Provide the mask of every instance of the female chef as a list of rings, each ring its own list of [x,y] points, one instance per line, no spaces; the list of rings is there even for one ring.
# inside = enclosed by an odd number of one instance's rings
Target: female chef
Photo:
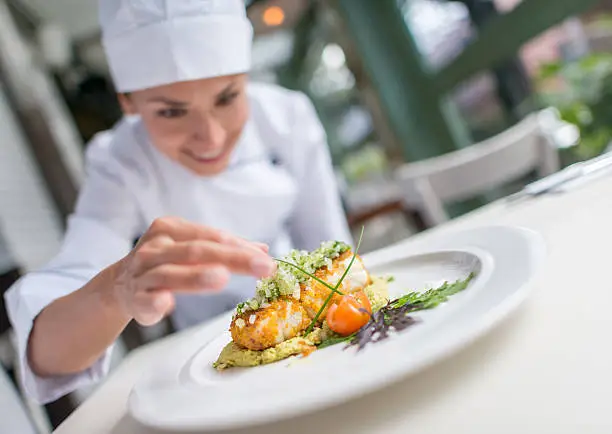
[[[334,179],[324,132],[309,101],[303,95],[268,85],[247,84],[253,31],[241,0],[99,0],[104,49],[125,116],[112,131],[99,134],[88,146],[86,179],[59,254],[45,268],[24,277],[8,292],[7,303],[17,335],[25,388],[33,398],[45,403],[99,378],[108,370],[109,348],[131,319],[150,326],[171,312],[175,326],[181,329],[227,310],[253,293],[255,279],[274,273],[275,265],[269,255],[280,255],[292,248],[312,249],[325,239],[350,240]]]

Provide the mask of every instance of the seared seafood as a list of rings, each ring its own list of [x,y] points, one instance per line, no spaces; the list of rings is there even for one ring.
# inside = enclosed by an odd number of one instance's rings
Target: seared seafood
[[[256,298],[241,304],[230,326],[230,332],[235,343],[249,350],[265,350],[297,336],[305,330],[316,316],[330,294],[330,289],[296,269],[286,265],[280,267],[275,279],[260,282]],[[316,277],[335,287],[348,267],[353,255],[348,246],[338,243],[329,246],[325,246],[309,255],[302,253],[300,257],[294,252],[291,258],[303,268],[316,268],[312,272]],[[361,259],[358,255],[338,290],[345,293],[362,290],[372,282]],[[321,313],[319,323],[324,318],[325,312]]]

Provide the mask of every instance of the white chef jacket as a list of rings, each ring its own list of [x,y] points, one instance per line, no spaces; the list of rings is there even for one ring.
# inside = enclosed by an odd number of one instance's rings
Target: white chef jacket
[[[282,255],[292,248],[314,249],[321,241],[335,239],[351,242],[337,189],[324,132],[308,99],[303,94],[268,85],[251,84],[248,91],[251,108],[251,114],[225,172],[215,177],[199,177],[157,151],[151,143],[139,117],[125,118],[111,131],[98,134],[89,145],[86,155],[87,175],[74,212],[69,219],[64,242],[58,255],[45,267],[24,277],[6,294],[7,306],[17,336],[25,389],[37,401],[48,402],[101,378],[108,370],[110,350],[88,370],[79,374],[52,378],[39,378],[30,370],[26,356],[26,345],[33,321],[42,309],[54,300],[80,288],[103,268],[117,261],[129,252],[135,239],[145,232],[154,219],[165,216],[179,216],[191,221],[227,230],[244,238],[269,243],[272,255]],[[178,295],[173,320],[177,328],[183,328],[235,307],[236,303],[253,295],[255,279],[235,276],[221,295]]]

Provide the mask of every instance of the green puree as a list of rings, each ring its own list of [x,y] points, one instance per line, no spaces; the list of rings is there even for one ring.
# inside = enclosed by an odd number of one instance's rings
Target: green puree
[[[222,370],[233,367],[252,367],[271,363],[310,351],[323,342],[334,338],[334,334],[328,327],[325,321],[323,327],[314,329],[311,333],[306,336],[300,336],[290,339],[279,344],[274,347],[261,351],[257,351],[245,349],[231,342],[224,347],[213,367],[219,370]],[[388,303],[388,280],[380,278],[373,278],[372,283],[364,290],[372,305],[373,310],[377,311]]]
[[[289,357],[307,352],[320,343],[324,337],[324,331],[320,328],[316,328],[308,336],[302,337],[296,337],[283,342],[274,347],[259,351],[245,349],[238,346],[233,341],[224,347],[217,360],[212,366],[218,370],[222,370],[233,367],[252,367],[260,365],[272,363]]]
[[[264,307],[266,303],[277,299],[282,296],[292,296],[299,299],[300,284],[307,282],[310,278],[302,272],[291,266],[283,263],[279,263],[277,272],[274,276],[258,281],[256,288],[256,296],[238,305],[236,311],[238,315]],[[350,250],[350,246],[344,243],[337,241],[329,241],[321,244],[319,248],[311,252],[294,250],[284,257],[283,260],[294,264],[310,274],[314,274],[319,268],[331,266],[333,259]]]

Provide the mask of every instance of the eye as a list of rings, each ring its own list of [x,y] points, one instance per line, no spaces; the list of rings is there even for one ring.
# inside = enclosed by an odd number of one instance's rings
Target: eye
[[[187,110],[182,108],[168,108],[157,111],[157,116],[170,119],[173,118],[177,118],[185,116],[187,112]]]
[[[232,104],[237,97],[238,97],[240,93],[239,92],[235,92],[233,93],[225,94],[220,96],[217,101],[217,106],[228,106]]]

